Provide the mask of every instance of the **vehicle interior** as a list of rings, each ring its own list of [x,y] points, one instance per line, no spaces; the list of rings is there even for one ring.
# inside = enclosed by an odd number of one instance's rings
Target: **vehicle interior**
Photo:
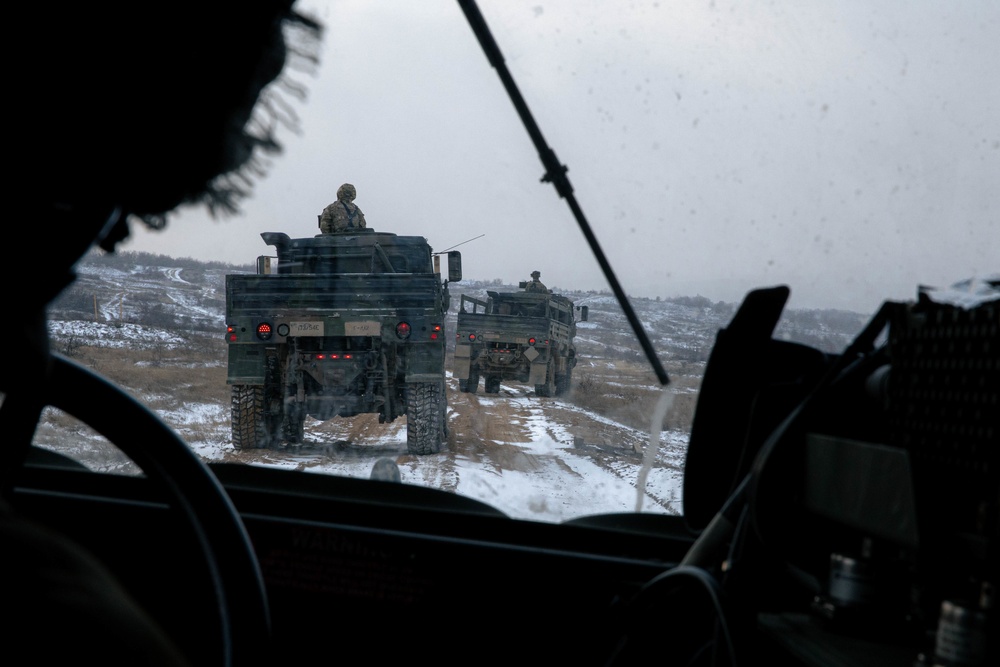
[[[783,285],[751,289],[717,339],[705,370],[684,466],[683,516],[639,511],[579,517],[555,524],[516,519],[474,498],[421,486],[202,460],[158,414],[100,373],[45,347],[45,322],[32,318],[19,328],[27,354],[0,372],[3,516],[16,517],[83,548],[98,560],[191,665],[429,662],[433,664],[625,665],[977,666],[997,663],[995,594],[1000,533],[1000,446],[999,284],[972,309],[941,302],[928,292],[911,302],[885,301],[848,348],[836,355],[774,337],[790,291]],[[2,656],[7,665],[25,650],[51,660],[96,656],[127,633],[99,612],[60,611],[59,579],[23,577],[15,569],[42,557],[13,548],[20,534],[6,517],[1,559],[8,599],[28,608]],[[569,177],[530,114],[474,1],[457,3],[511,98],[543,161],[544,178],[571,209],[663,388],[671,383],[574,196]],[[138,477],[96,472],[66,456],[31,444],[38,420],[47,405],[73,416],[109,440],[143,471]],[[88,218],[97,243],[108,243],[120,219],[116,208],[104,207]],[[67,267],[89,241],[66,237]],[[39,290],[43,303],[62,283],[58,276]],[[151,664],[128,652],[119,664]]]

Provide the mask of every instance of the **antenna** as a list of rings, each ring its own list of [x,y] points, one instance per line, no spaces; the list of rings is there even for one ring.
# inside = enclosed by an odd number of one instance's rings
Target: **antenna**
[[[432,254],[435,255],[439,255],[443,253],[447,252],[459,246],[482,237],[486,235],[484,233],[452,246],[446,249]]]

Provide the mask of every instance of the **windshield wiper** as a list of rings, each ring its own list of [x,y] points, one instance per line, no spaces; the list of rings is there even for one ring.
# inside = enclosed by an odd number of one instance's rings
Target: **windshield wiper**
[[[540,181],[552,183],[560,196],[566,200],[628,321],[639,341],[662,386],[669,384],[669,379],[648,337],[615,275],[573,194],[573,189],[566,174],[568,168],[560,163],[552,149],[548,146],[529,109],[506,66],[500,50],[474,0],[458,0],[461,7],[486,56],[499,75],[538,152],[546,171]]]

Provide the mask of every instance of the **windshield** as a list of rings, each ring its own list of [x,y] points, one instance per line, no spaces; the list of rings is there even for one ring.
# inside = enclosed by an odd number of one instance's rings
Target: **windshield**
[[[283,147],[236,216],[218,221],[201,209],[183,209],[159,232],[138,225],[114,255],[94,252],[78,265],[78,279],[50,308],[53,348],[118,382],[166,420],[204,460],[309,471],[316,474],[386,479],[457,493],[517,518],[550,523],[621,511],[682,515],[685,459],[701,383],[715,340],[751,289],[787,284],[792,291],[774,336],[831,354],[842,352],[885,300],[914,300],[921,286],[946,287],[995,275],[1000,249],[1000,93],[990,69],[1000,58],[1000,10],[993,2],[815,2],[786,7],[769,3],[632,3],[483,1],[479,6],[513,80],[564,172],[584,220],[611,269],[610,277],[566,197],[554,188],[544,159],[457,2],[299,3],[298,5],[327,26],[318,67],[292,73],[308,95],[274,91],[272,119],[295,118],[300,132],[281,135]],[[73,455],[93,469],[136,475],[134,465],[50,407],[35,442]],[[275,232],[299,244],[287,254],[261,237]],[[342,185],[352,183],[354,194],[334,209]]]

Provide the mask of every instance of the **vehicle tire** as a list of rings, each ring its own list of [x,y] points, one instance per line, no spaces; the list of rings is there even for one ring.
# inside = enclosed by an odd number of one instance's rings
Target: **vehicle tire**
[[[484,391],[488,394],[496,394],[500,392],[501,377],[497,375],[488,375],[485,380],[484,387]]]
[[[466,387],[462,390],[468,393],[475,394],[477,391],[479,383],[479,374],[478,370],[470,370],[468,379],[466,381]]]
[[[442,429],[442,443],[446,443],[449,436],[448,411],[447,410],[447,393],[446,386],[442,384],[441,394],[443,399],[440,402],[440,406]]]
[[[572,376],[572,369],[570,368],[563,374],[559,374],[555,376],[555,396],[561,396],[569,392]]]
[[[264,412],[264,387],[260,385],[233,385],[231,392],[231,440],[234,449],[239,450],[260,448],[266,446],[262,437],[266,430],[264,426],[265,419]]]
[[[445,436],[445,423],[444,425],[446,398],[443,382],[428,382],[424,383],[410,383],[406,385],[407,397],[407,449],[409,454],[420,455],[433,454],[441,451]]]

